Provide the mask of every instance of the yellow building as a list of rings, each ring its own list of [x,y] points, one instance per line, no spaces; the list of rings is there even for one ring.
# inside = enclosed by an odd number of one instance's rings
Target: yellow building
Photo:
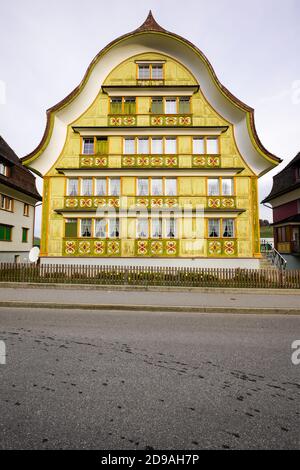
[[[158,25],[151,13],[140,28],[117,39],[104,48],[91,63],[80,85],[62,101],[48,111],[46,129],[40,145],[30,154],[23,158],[23,163],[44,178],[41,251],[42,263],[87,263],[91,264],[229,267],[259,267],[260,245],[257,186],[259,177],[281,162],[263,147],[255,131],[253,110],[234,97],[218,80],[211,65],[201,51],[178,35],[168,32]]]

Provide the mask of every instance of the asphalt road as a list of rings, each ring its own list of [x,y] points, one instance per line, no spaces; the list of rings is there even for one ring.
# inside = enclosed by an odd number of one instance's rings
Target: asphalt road
[[[0,366],[0,449],[151,449],[272,449],[300,449],[300,366],[294,366],[291,361],[291,343],[300,338],[300,318],[296,316],[216,315],[171,313],[62,311],[44,310],[9,309],[1,308],[0,313],[0,339],[6,342],[7,364]]]

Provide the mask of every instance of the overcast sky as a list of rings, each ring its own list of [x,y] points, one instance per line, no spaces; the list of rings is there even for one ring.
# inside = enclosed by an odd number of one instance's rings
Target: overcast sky
[[[260,179],[260,200],[268,193],[272,184],[272,175],[285,166],[300,150],[300,0],[186,0],[178,3],[173,0],[114,0],[110,2],[106,0],[51,0],[0,0],[1,12],[0,45],[0,133],[20,157],[32,151],[40,141],[44,131],[46,120],[46,109],[57,103],[78,85],[92,59],[111,40],[138,27],[145,19],[150,8],[159,23],[165,28],[185,37],[201,49],[211,62],[221,82],[237,97],[255,109],[257,132],[264,146],[270,151],[284,160],[280,167]],[[261,206],[261,217],[271,219],[271,211]],[[40,234],[40,209],[37,214],[36,231]],[[38,181],[38,186],[41,192],[42,182]]]

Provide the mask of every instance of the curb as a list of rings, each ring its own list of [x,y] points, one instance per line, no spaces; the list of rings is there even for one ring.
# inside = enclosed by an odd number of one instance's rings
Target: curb
[[[219,307],[171,306],[149,305],[99,304],[78,304],[64,303],[64,304],[48,302],[33,302],[11,301],[0,302],[0,307],[19,308],[30,308],[53,309],[61,310],[66,309],[73,310],[77,309],[81,310],[106,311],[132,311],[155,312],[170,312],[193,313],[207,313],[242,314],[278,315],[300,315],[300,309],[285,308],[269,308]]]
[[[245,293],[269,295],[279,294],[282,295],[300,295],[300,289],[289,289],[241,288],[202,287],[191,287],[169,286],[151,286],[117,285],[103,285],[81,284],[46,283],[0,282],[0,288],[48,289],[71,290],[84,290],[117,291],[133,291],[156,292],[189,292],[210,293],[241,294]]]

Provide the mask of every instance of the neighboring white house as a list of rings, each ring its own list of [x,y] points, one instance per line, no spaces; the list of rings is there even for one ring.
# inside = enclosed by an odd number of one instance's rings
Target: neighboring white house
[[[23,166],[17,156],[0,135],[0,262],[24,262],[28,261],[28,254],[33,245],[34,235],[35,204],[42,199],[35,186],[35,178],[28,169]]]

